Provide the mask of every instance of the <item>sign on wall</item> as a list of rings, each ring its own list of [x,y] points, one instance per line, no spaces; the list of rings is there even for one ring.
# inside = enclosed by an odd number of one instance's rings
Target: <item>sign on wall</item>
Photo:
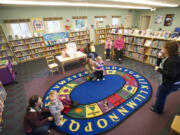
[[[163,19],[163,16],[159,15],[156,15],[155,20],[155,24],[161,24]]]
[[[34,31],[35,32],[44,32],[44,26],[43,19],[41,18],[31,18]]]

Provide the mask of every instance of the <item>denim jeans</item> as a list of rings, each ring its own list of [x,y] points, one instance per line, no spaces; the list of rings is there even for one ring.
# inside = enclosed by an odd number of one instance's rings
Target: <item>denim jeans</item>
[[[162,83],[158,88],[156,97],[155,108],[154,107],[155,111],[162,113],[164,109],[164,104],[165,106],[166,99],[169,94],[178,90],[180,90],[180,83],[176,84],[164,84]]]
[[[50,127],[51,123],[52,122],[49,122],[37,128],[33,128],[32,131],[27,135],[48,135],[48,131]]]
[[[106,49],[106,59],[110,59],[110,49]]]

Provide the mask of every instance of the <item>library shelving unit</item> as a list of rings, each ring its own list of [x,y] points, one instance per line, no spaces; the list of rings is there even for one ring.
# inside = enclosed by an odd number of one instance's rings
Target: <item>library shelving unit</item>
[[[176,39],[168,39],[152,37],[139,36],[135,35],[124,35],[125,39],[125,56],[132,59],[142,62],[146,64],[152,65],[152,66],[156,65],[157,60],[157,56],[162,47],[163,44],[167,41],[172,40],[172,41]]]
[[[7,94],[4,88],[2,83],[0,81],[0,133],[2,131],[3,117],[4,103],[5,99],[6,101]]]
[[[13,52],[12,52],[10,47],[9,46],[7,39],[1,26],[0,24],[0,60],[9,60],[13,65],[17,64],[15,59],[14,56]]]
[[[33,60],[44,57],[46,55],[46,51],[44,41],[42,36],[38,37],[35,37],[23,39],[12,40],[10,41],[9,42],[11,49],[14,53],[16,58],[16,61],[19,63],[21,63]]]
[[[89,30],[85,30],[87,31],[78,31],[70,32],[69,35],[69,42],[76,42],[77,43],[77,47],[78,51],[82,46],[84,48],[85,45],[89,43],[90,43],[90,34]]]
[[[96,45],[100,45],[105,43],[106,35],[106,28],[102,28],[100,29],[96,29],[95,31],[95,35]]]

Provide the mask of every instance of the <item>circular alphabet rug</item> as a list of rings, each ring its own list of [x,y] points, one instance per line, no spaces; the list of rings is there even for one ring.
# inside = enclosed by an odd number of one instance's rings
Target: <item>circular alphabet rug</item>
[[[46,93],[43,100],[43,106],[47,108],[50,104],[48,96],[50,91],[57,91],[58,95],[61,99],[65,99],[69,101],[78,101],[78,105],[72,108],[65,114],[63,114],[63,118],[61,119],[62,125],[57,127],[54,122],[53,126],[58,130],[67,134],[82,135],[89,135],[102,133],[111,129],[121,123],[125,119],[135,112],[138,109],[146,102],[150,99],[152,91],[151,85],[150,84],[145,77],[136,72],[126,68],[114,66],[104,66],[104,74],[105,80],[96,81],[96,80],[90,82],[88,74],[86,71],[75,74],[65,78],[55,83]]]

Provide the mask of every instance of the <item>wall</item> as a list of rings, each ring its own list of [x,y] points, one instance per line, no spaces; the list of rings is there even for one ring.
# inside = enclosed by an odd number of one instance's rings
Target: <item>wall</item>
[[[133,26],[138,26],[140,21],[140,15],[145,14],[151,14],[152,16],[152,18],[150,24],[150,29],[154,30],[158,30],[160,28],[165,29],[163,30],[174,31],[175,27],[180,27],[180,7],[176,7],[178,8],[160,8],[155,11],[143,10],[136,10],[134,15],[134,19]],[[167,14],[174,14],[175,16],[173,22],[171,26],[164,26],[164,19],[166,15]],[[163,16],[163,20],[161,24],[155,24],[155,16],[157,15],[161,15]]]
[[[123,24],[124,24],[125,15],[129,14],[133,14],[133,11],[128,10],[124,9],[119,9],[101,8],[87,8],[69,7],[40,7],[36,6],[32,7],[26,6],[27,7],[20,6],[22,7],[14,6],[9,6],[5,7],[0,7],[0,23],[1,23],[6,34],[7,36],[8,34],[5,24],[4,25],[3,20],[8,19],[23,19],[35,17],[63,17],[63,23],[64,25],[73,23],[71,22],[67,23],[66,20],[66,19],[70,19],[68,20],[72,21],[72,16],[87,16],[88,18],[88,24],[93,24],[94,26],[94,16],[106,16],[106,24],[112,24],[112,16],[121,16],[120,23]]]

